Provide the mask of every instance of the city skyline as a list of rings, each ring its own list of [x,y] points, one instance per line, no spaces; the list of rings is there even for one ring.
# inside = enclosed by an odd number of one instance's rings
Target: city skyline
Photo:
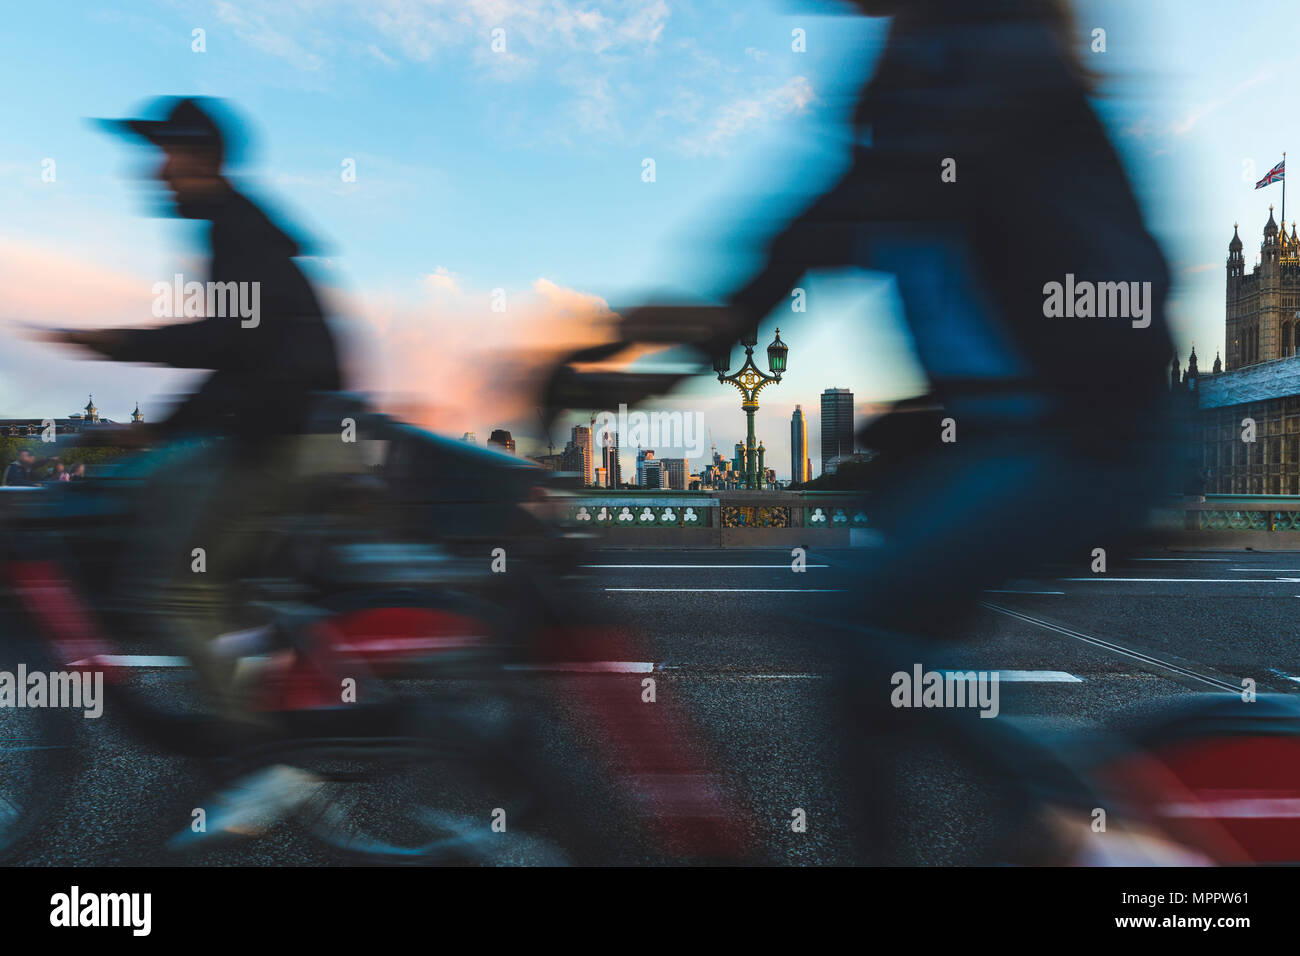
[[[615,428],[607,433],[617,438],[617,447],[609,450],[602,448],[593,458],[592,474],[597,467],[608,468],[609,451],[616,452],[621,474],[628,485],[639,485],[638,455],[642,450],[654,451],[657,460],[668,458],[684,458],[689,464],[689,473],[698,475],[711,461],[714,450],[721,449],[724,458],[732,460],[726,450],[745,444],[744,416],[738,407],[725,407],[712,413],[720,419],[717,426],[712,418],[706,418],[706,429],[713,434],[713,445],[700,455],[680,454],[681,448],[670,446],[634,446],[625,444]],[[759,426],[756,433],[757,441],[766,447],[765,464],[782,481],[794,480],[786,470],[792,466],[791,439],[793,410],[798,407],[805,417],[805,464],[810,473],[807,481],[822,475],[822,424],[820,412],[810,416],[798,402],[789,409],[782,403],[768,401],[760,409],[756,417],[768,427]],[[849,418],[851,428],[855,430],[873,416],[886,410],[885,404],[857,401],[852,389],[841,389],[852,403]],[[550,455],[558,459],[564,456],[564,448],[531,439],[517,442],[517,454],[540,461]],[[568,427],[569,438],[565,448],[575,445],[573,436],[581,430],[590,430],[587,424],[575,424]],[[772,419],[779,415],[785,416],[783,437]],[[840,450],[840,455],[856,451],[856,444],[850,440],[848,451]],[[728,433],[724,421],[729,417],[736,419]],[[777,446],[785,449],[783,458],[779,457]],[[728,435],[736,436],[728,442],[719,436]],[[489,431],[502,430],[497,426],[487,426]],[[563,470],[584,471],[576,466]],[[665,450],[675,452],[670,456],[662,455]],[[672,405],[679,410],[680,400]],[[820,396],[816,408],[821,409]],[[729,405],[736,406],[732,398]]]
[[[194,224],[149,218],[153,200],[131,180],[152,154],[106,138],[84,119],[129,114],[152,94],[190,92],[226,97],[257,134],[235,171],[240,186],[272,202],[316,244],[304,261],[345,331],[344,358],[364,371],[355,381],[386,410],[451,436],[508,427],[522,447],[537,447],[534,395],[523,394],[517,355],[581,340],[619,311],[663,292],[696,301],[733,287],[745,264],[708,247],[716,235],[700,225],[741,221],[760,196],[807,197],[836,177],[834,141],[853,91],[874,66],[887,20],[813,17],[768,4],[737,10],[720,3],[617,11],[586,33],[531,29],[507,64],[483,53],[486,19],[455,23],[431,9],[409,26],[426,44],[357,6],[325,30],[307,29],[304,12],[291,6],[268,11],[255,28],[222,4],[158,4],[147,7],[157,27],[141,35],[137,21],[75,2],[58,37],[43,29],[41,11],[19,7],[0,43],[0,70],[27,93],[7,105],[0,169],[7,218],[0,228],[0,319],[83,326],[146,324],[153,282],[196,269]],[[1268,91],[1296,58],[1253,46],[1246,34],[1222,29],[1217,5],[1154,0],[1140,9],[1107,0],[1077,4],[1079,24],[1105,23],[1112,41],[1105,55],[1084,54],[1101,81],[1096,104],[1175,279],[1168,306],[1180,357],[1195,343],[1208,361],[1223,344],[1221,267],[1234,220],[1254,234],[1282,187],[1253,188],[1294,139]],[[757,423],[772,462],[787,471],[790,408],[813,408],[825,380],[848,382],[862,399],[855,413],[923,390],[892,279],[869,274],[807,277],[807,315],[769,316],[761,341],[779,324],[792,349],[776,418],[764,404]],[[197,376],[191,371],[92,362],[9,333],[0,360],[0,416],[37,418],[63,414],[72,381],[111,408],[128,408],[138,396],[156,421]],[[721,401],[687,387],[688,407],[703,411],[720,448],[740,433]],[[539,196],[502,175],[522,158],[553,187]],[[789,52],[789,31],[798,24],[816,38],[801,55]],[[659,163],[656,183],[641,182],[641,160],[651,154]],[[435,121],[413,127],[405,119],[426,109],[436,94]],[[487,305],[494,289],[504,289],[511,306],[499,315]],[[190,50],[194,27],[207,29],[208,54]],[[1264,15],[1266,6],[1247,1],[1238,16]],[[346,160],[355,160],[355,182],[339,178]],[[66,56],[79,46],[98,50],[96,58]],[[1293,27],[1281,22],[1277,50]]]

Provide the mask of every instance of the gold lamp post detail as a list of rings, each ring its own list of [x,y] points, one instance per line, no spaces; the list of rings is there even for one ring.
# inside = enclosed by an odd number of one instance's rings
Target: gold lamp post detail
[[[742,394],[742,407],[747,419],[747,429],[745,471],[747,488],[757,490],[760,486],[755,431],[755,413],[758,408],[758,394],[768,385],[779,382],[787,367],[788,346],[781,340],[778,327],[773,342],[767,347],[768,363],[771,375],[764,373],[754,363],[753,352],[757,342],[757,331],[747,333],[740,341],[745,348],[745,362],[735,374],[727,375],[730,364],[729,350],[715,359],[713,366],[719,382],[734,385]]]

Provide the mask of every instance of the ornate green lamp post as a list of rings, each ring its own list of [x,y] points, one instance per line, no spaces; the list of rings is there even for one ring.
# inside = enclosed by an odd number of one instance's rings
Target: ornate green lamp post
[[[746,359],[741,368],[733,375],[726,375],[730,365],[730,350],[714,359],[713,366],[719,382],[734,385],[742,394],[742,405],[747,421],[746,458],[745,462],[746,488],[757,490],[760,486],[754,419],[758,406],[757,398],[760,391],[769,384],[779,382],[787,367],[788,346],[782,342],[777,328],[774,340],[767,348],[768,362],[771,375],[763,373],[754,363],[753,350],[757,343],[757,332],[748,332],[740,342],[745,348]]]

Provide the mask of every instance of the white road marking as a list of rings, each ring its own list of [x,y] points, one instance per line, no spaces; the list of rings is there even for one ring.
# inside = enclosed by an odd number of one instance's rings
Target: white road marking
[[[1132,558],[1135,561],[1167,561],[1190,562],[1219,563],[1229,563],[1232,559],[1192,558],[1154,557]]]
[[[505,670],[516,671],[562,673],[619,674],[666,672],[677,673],[683,676],[703,676],[745,679],[830,679],[834,675],[827,673],[739,673],[695,674],[676,665],[657,665],[652,662],[618,661],[591,661],[587,662],[549,662],[506,665]],[[80,667],[99,666],[142,669],[165,668],[187,668],[192,665],[186,657],[154,655],[99,655],[72,663]],[[1029,682],[1074,683],[1082,682],[1081,678],[1062,671],[997,670],[1000,682]],[[948,669],[941,673],[965,673],[970,669]],[[993,669],[978,668],[987,671]]]
[[[1110,642],[1007,608],[986,602],[980,602],[983,606],[992,610],[1070,637],[1082,642],[1146,664],[1156,666],[1182,676],[1188,677],[1213,687],[1240,696],[1241,687],[1212,676],[1201,674],[1179,664],[1157,658],[1151,655]]]
[[[1069,582],[1121,582],[1144,583],[1276,583],[1289,580],[1300,580],[1300,579],[1273,578],[1263,579],[1220,579],[1198,578],[1137,578],[1115,577],[1104,574],[1090,577],[1061,578],[1057,580]]]
[[[663,663],[656,666],[655,671],[685,676],[741,679],[829,679],[835,675],[829,673],[816,673],[812,672],[796,673],[763,673],[719,671],[705,671],[678,664]]]
[[[1063,591],[1014,590],[1015,589],[985,589],[983,593],[1021,594],[1042,595],[1065,595]]]
[[[645,592],[668,593],[819,593],[840,592],[844,589],[798,588],[623,588],[607,587],[602,590],[609,592]]]
[[[134,668],[182,668],[192,666],[190,661],[187,657],[156,655],[97,655],[93,657],[73,662],[70,666],[79,667],[96,666]]]
[[[594,661],[590,662],[554,662],[506,665],[505,669],[515,671],[537,671],[583,673],[649,673],[655,671],[655,664],[651,662],[607,661]]]
[[[1058,683],[1083,683],[1082,678],[1063,671],[1039,670],[1005,670],[981,667],[982,668],[968,668],[944,669],[939,671],[946,676],[967,674],[973,671],[981,671],[999,674],[999,682],[1035,682]]]
[[[508,670],[551,671],[594,673],[647,673],[655,670],[655,664],[651,662],[609,661],[593,661],[589,662],[566,662],[507,665]],[[94,657],[74,662],[71,666],[89,667],[94,665],[127,668],[184,668],[192,666],[190,660],[184,657],[151,655],[98,655]]]
[[[1180,818],[1248,819],[1300,819],[1300,799],[1289,797],[1268,797],[1251,796],[1246,797],[1164,804],[1157,809],[1161,816]]]
[[[672,569],[678,568],[689,569],[791,569],[791,563],[769,565],[727,564],[694,564],[690,565],[682,564],[588,564],[581,567],[592,569]],[[827,564],[806,564],[806,568],[828,568]]]

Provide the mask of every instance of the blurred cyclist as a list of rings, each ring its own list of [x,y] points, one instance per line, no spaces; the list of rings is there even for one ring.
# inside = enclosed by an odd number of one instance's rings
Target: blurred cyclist
[[[956,424],[956,442],[940,444],[938,432],[908,443],[925,448],[872,491],[872,522],[882,533],[884,546],[856,559],[862,586],[846,596],[831,621],[808,622],[810,632],[828,624],[848,630],[842,700],[850,710],[846,743],[862,792],[870,794],[860,831],[883,832],[882,753],[868,729],[886,725],[889,672],[911,661],[882,659],[881,649],[904,647],[893,634],[957,638],[980,590],[1051,559],[1087,561],[1092,548],[1122,545],[1165,480],[1164,374],[1173,351],[1163,313],[1169,278],[1163,256],[1147,230],[1120,163],[1088,101],[1089,79],[1077,59],[1066,4],[1057,0],[860,0],[866,14],[893,16],[886,49],[856,108],[852,165],[843,178],[774,236],[758,273],[729,297],[729,307],[710,328],[697,311],[648,308],[625,317],[626,341],[669,341],[675,328],[703,357],[721,354],[780,303],[808,269],[851,266],[895,275],[916,349],[936,397]],[[571,362],[550,382],[550,405],[582,408],[654,394],[665,380],[585,376]],[[1128,316],[1064,318],[1045,303],[1049,284],[1123,283],[1136,291]],[[594,349],[572,359],[591,361],[607,357],[613,349]],[[881,843],[864,850],[888,858]]]
[[[268,518],[286,507],[296,461],[297,439],[305,430],[314,392],[340,390],[341,376],[334,341],[313,288],[294,260],[300,245],[230,183],[223,173],[230,138],[217,125],[210,102],[193,98],[166,98],[156,103],[157,118],[103,122],[109,129],[141,138],[159,148],[164,158],[155,175],[169,192],[176,216],[208,222],[209,261],[201,319],[151,328],[62,332],[48,338],[91,349],[113,360],[211,370],[197,390],[158,429],[168,443],[148,457],[147,489],[141,500],[140,534],[120,584],[155,634],[179,641],[194,663],[204,689],[224,715],[238,720],[249,716],[231,691],[235,661],[212,651],[212,639],[248,623],[240,618],[236,583],[255,563]]]

